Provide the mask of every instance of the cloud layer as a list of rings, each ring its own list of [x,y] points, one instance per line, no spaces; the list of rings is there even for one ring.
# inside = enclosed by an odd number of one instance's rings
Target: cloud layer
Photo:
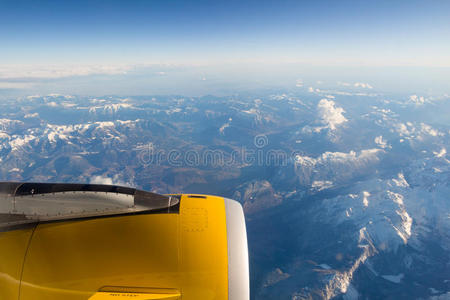
[[[129,65],[52,65],[0,65],[0,80],[36,79],[54,79],[77,76],[100,75],[115,75],[124,74],[133,67]]]

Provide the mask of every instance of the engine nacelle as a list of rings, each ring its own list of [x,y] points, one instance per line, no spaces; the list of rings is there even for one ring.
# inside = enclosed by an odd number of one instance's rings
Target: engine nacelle
[[[221,197],[202,195],[160,195],[124,187],[100,185],[16,183],[0,183],[0,299],[41,300],[172,299],[194,300],[221,299],[249,300],[249,272],[246,230],[243,211],[239,202]]]

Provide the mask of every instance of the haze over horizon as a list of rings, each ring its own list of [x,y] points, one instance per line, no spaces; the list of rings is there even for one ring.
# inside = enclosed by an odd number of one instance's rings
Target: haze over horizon
[[[110,93],[121,94],[170,93],[195,95],[232,93],[240,90],[240,85],[249,88],[282,88],[295,85],[295,80],[328,81],[333,84],[346,78],[353,81],[368,80],[387,90],[394,90],[402,86],[414,86],[422,91],[450,93],[450,41],[450,5],[449,1],[380,1],[372,2],[350,1],[159,1],[29,1],[16,1],[2,0],[0,4],[0,35],[2,43],[0,50],[0,96],[7,96],[54,92],[97,95]]]

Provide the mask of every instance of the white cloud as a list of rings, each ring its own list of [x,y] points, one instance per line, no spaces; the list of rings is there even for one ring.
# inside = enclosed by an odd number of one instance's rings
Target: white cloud
[[[331,100],[321,99],[318,105],[318,112],[321,119],[322,123],[332,130],[335,130],[337,126],[344,123],[348,121],[343,115],[345,111],[343,108],[335,106],[335,102]]]
[[[4,82],[0,81],[0,89],[26,89],[30,88],[34,86],[34,84],[29,82]]]
[[[52,65],[0,65],[0,80],[17,79],[53,79],[76,76],[83,76],[99,74],[114,75],[124,74],[133,67],[130,65]],[[26,83],[8,83],[9,85],[13,84],[22,85]]]

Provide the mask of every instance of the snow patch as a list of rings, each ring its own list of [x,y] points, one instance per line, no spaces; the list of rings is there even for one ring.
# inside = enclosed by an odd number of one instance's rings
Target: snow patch
[[[414,104],[418,106],[425,104],[428,101],[422,96],[413,95],[409,96],[409,102]]]
[[[358,246],[363,249],[363,253],[357,258],[352,266],[346,271],[339,272],[341,271],[336,272],[334,276],[328,283],[325,288],[325,298],[330,299],[340,294],[345,294],[350,293],[350,295],[355,294],[355,290],[351,285],[351,281],[353,280],[353,276],[354,272],[358,269],[361,264],[364,264],[367,259],[375,254],[376,250],[370,237],[365,227],[360,229],[359,244]]]
[[[31,114],[27,114],[23,117],[26,118],[38,118],[39,116],[39,114],[37,113],[29,113]]]
[[[399,172],[397,180],[396,178],[392,179],[392,180],[396,186],[401,187],[409,187],[409,185],[405,178],[403,173],[400,173]]]
[[[441,152],[433,152],[434,155],[438,158],[445,157],[447,153],[446,148],[443,148],[439,151]]]
[[[220,134],[222,134],[223,135],[226,128],[228,128],[230,126],[232,119],[233,118],[229,118],[228,122],[221,126],[219,130]]]
[[[379,154],[385,151],[378,149],[367,149],[359,152],[351,151],[349,153],[335,152],[326,152],[316,158],[300,155],[296,155],[294,161],[296,174],[299,178],[301,184],[310,186],[317,180],[316,187],[328,181],[335,183],[338,181],[355,176],[355,172],[362,171],[367,167],[372,165],[379,161]]]
[[[364,207],[368,207],[369,203],[368,199],[371,194],[367,191],[363,191],[363,203]]]
[[[112,179],[108,177],[104,176],[93,176],[90,181],[91,184],[99,184],[112,185],[113,183]]]
[[[32,135],[26,135],[22,137],[16,136],[18,135],[14,135],[12,136],[13,140],[10,143],[12,150],[13,151],[23,150],[24,147],[31,142],[31,141],[36,139],[36,137]]]
[[[369,84],[368,83],[356,82],[355,84],[354,82],[354,87],[356,87],[368,89],[373,89],[373,87]]]
[[[395,275],[382,275],[382,279],[383,278],[391,282],[399,284],[402,280],[404,278],[404,274],[402,272],[401,274]]]
[[[384,149],[384,148],[388,147],[387,142],[381,135],[379,136],[377,136],[374,140],[374,141],[379,147]]]
[[[404,204],[404,199],[403,195],[389,191],[387,191],[389,198],[398,205],[399,209],[395,212],[399,215],[402,221],[401,223],[401,227],[399,228],[395,226],[393,226],[397,233],[403,241],[406,244],[411,236],[412,221],[413,221],[406,210]]]
[[[333,186],[333,182],[331,181],[314,181],[311,186],[312,188],[318,190],[316,191],[320,191],[326,189],[327,189]]]
[[[331,270],[332,269],[329,265],[325,264],[318,264],[320,265],[317,265],[323,269],[327,270]]]

